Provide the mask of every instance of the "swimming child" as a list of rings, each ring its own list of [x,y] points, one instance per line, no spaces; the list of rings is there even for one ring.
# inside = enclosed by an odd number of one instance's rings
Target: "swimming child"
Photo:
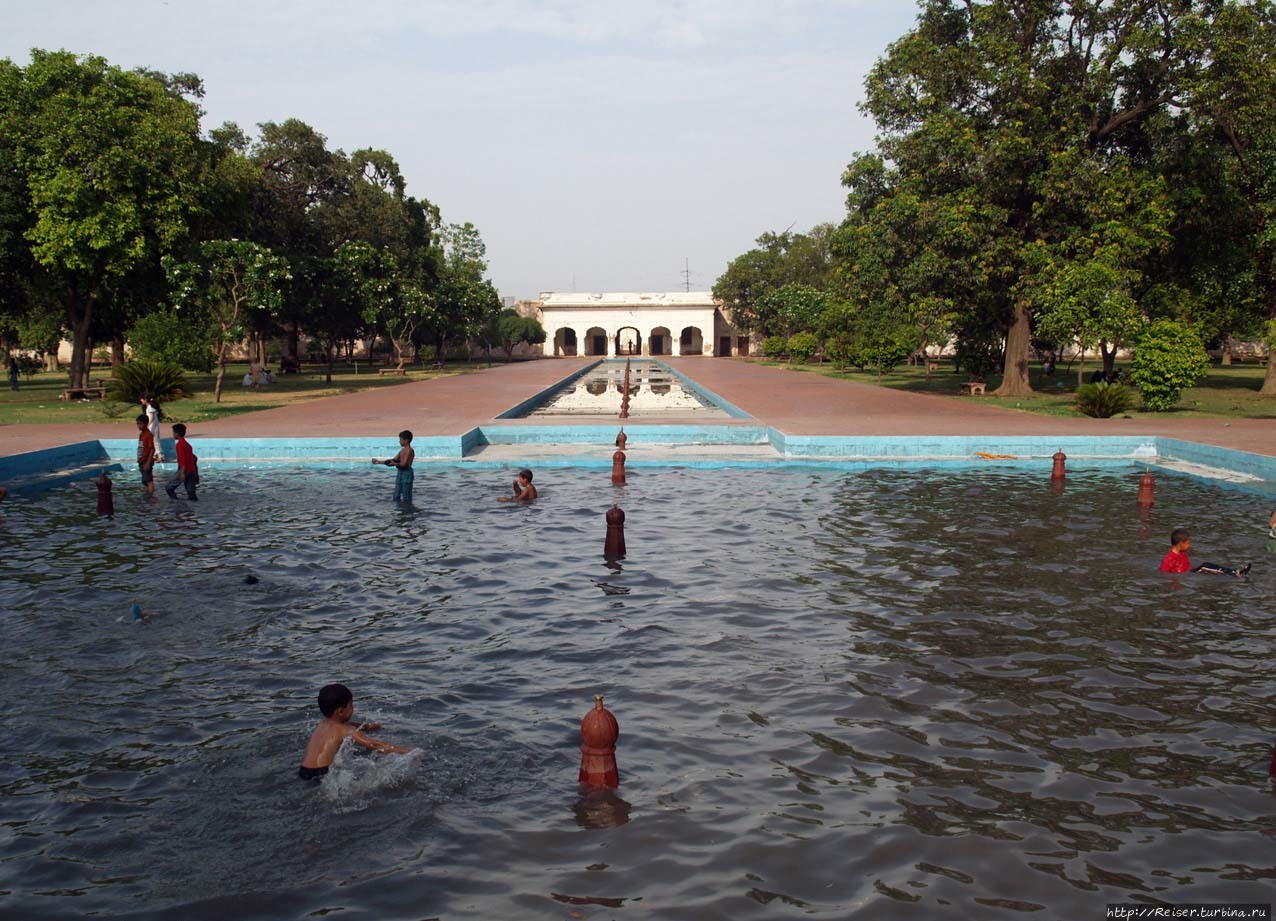
[[[412,500],[412,492],[414,477],[412,466],[414,458],[414,451],[411,446],[413,435],[411,431],[405,430],[399,433],[400,450],[394,457],[386,460],[372,459],[372,463],[396,467],[398,471],[394,496],[394,501],[410,504]]]
[[[105,467],[95,482],[98,490],[97,513],[100,516],[113,517],[114,511],[112,492],[112,482]]]
[[[326,774],[346,738],[352,738],[356,743],[379,752],[406,754],[409,749],[377,740],[363,734],[363,730],[377,731],[381,728],[379,724],[373,723],[350,725],[354,707],[352,692],[343,684],[330,684],[321,689],[318,696],[318,704],[324,718],[311,734],[297,775],[304,780],[319,780]]]
[[[1186,529],[1178,528],[1172,532],[1170,538],[1171,548],[1163,558],[1160,565],[1160,571],[1172,573],[1199,572],[1226,575],[1237,577],[1246,575],[1250,571],[1251,565],[1247,564],[1240,570],[1207,562],[1192,569],[1187,553],[1191,546],[1190,534]]]
[[[536,488],[532,483],[533,475],[531,469],[522,469],[512,484],[513,496],[499,496],[498,501],[504,502],[511,501],[528,501],[536,499],[538,495]]]

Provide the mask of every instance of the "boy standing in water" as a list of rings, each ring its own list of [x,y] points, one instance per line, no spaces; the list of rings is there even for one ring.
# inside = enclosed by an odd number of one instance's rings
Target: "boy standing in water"
[[[1191,547],[1190,533],[1186,529],[1177,528],[1170,535],[1171,548],[1163,558],[1159,571],[1171,573],[1202,572],[1212,574],[1219,574],[1239,577],[1247,574],[1251,567],[1247,564],[1239,570],[1213,563],[1207,562],[1193,569],[1187,554]]]
[[[392,458],[384,460],[372,459],[372,463],[395,467],[398,471],[393,501],[411,504],[414,475],[412,468],[414,457],[414,451],[411,446],[413,435],[411,431],[405,430],[399,433],[400,451]]]
[[[333,684],[322,687],[318,696],[318,704],[324,718],[310,736],[298,774],[301,779],[316,780],[326,775],[342,744],[349,737],[362,746],[381,752],[404,754],[411,750],[377,740],[363,734],[364,729],[374,731],[380,729],[380,725],[375,723],[360,724],[356,726],[350,724],[354,709],[352,692],[343,684]]]
[[[537,498],[537,490],[532,484],[533,474],[530,469],[522,469],[512,484],[513,495],[499,497],[497,501],[529,501]]]
[[[139,414],[136,419],[139,434],[138,439],[137,462],[147,497],[154,497],[153,469],[155,461],[155,447],[153,437],[148,426],[148,417],[144,414]]]
[[[176,476],[165,489],[171,499],[175,499],[177,486],[184,486],[188,499],[192,501],[198,501],[196,490],[199,480],[196,456],[186,439],[186,426],[181,423],[175,423],[171,428],[176,438],[175,447],[176,459],[178,467]]]

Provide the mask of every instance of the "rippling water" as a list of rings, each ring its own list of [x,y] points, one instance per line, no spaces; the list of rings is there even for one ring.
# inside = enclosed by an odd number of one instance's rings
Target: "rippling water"
[[[0,600],[8,642],[0,682],[7,705],[6,757],[0,760],[0,913],[3,917],[500,919],[511,918],[1100,918],[1106,902],[1270,902],[1276,871],[1276,803],[1266,774],[1273,724],[1271,667],[1276,569],[1264,543],[1267,508],[1258,498],[1164,476],[1150,521],[1139,521],[1130,471],[1073,474],[1063,497],[1051,495],[1041,474],[643,469],[614,491],[605,470],[541,470],[534,507],[495,503],[508,475],[419,469],[412,512],[391,507],[392,479],[378,470],[208,467],[199,505],[140,500],[131,477],[118,478],[115,520],[97,520],[92,484],[0,508]],[[420,749],[405,757],[346,753],[320,788],[294,778],[322,683],[351,685],[359,715],[385,724],[379,736]],[[576,785],[580,719],[600,692],[620,721],[620,790],[583,797]],[[1192,527],[1195,560],[1255,561],[1249,580],[1157,574],[1170,528]],[[612,569],[601,560],[606,509],[615,496],[627,511],[628,558]],[[154,615],[132,623],[134,600]]]

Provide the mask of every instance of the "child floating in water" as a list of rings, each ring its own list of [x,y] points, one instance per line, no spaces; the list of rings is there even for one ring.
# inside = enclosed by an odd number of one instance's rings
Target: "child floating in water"
[[[386,460],[372,459],[372,463],[395,467],[398,471],[393,501],[411,504],[414,476],[412,466],[414,458],[414,451],[410,444],[414,436],[411,431],[405,430],[399,433],[400,450],[394,457]]]
[[[513,496],[500,496],[497,500],[503,502],[512,501],[528,501],[536,499],[538,494],[536,488],[532,484],[533,474],[530,469],[522,469],[512,484]]]
[[[363,734],[364,729],[375,731],[381,728],[379,724],[373,723],[360,724],[356,726],[350,724],[354,709],[352,692],[343,684],[333,684],[322,687],[318,696],[318,704],[324,718],[309,739],[298,774],[302,779],[317,780],[326,775],[342,744],[349,737],[362,746],[381,752],[407,754],[408,749],[374,739]]]
[[[1185,529],[1180,528],[1174,530],[1170,536],[1171,548],[1162,561],[1160,567],[1160,572],[1183,573],[1190,571],[1233,576],[1237,577],[1246,575],[1251,567],[1249,563],[1239,570],[1207,562],[1192,569],[1187,553],[1191,546],[1190,533]]]

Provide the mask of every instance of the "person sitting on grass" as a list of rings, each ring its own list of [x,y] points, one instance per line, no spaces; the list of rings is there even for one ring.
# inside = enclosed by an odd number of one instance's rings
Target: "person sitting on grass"
[[[1197,572],[1238,577],[1246,575],[1252,566],[1248,564],[1239,569],[1232,568],[1209,562],[1204,563],[1192,569],[1187,553],[1191,546],[1190,534],[1186,529],[1178,528],[1171,533],[1170,540],[1171,548],[1161,561],[1160,572],[1176,573]]]
[[[365,747],[379,752],[405,754],[411,750],[365,736],[363,730],[375,731],[381,728],[377,723],[350,724],[354,710],[353,693],[343,684],[329,684],[320,689],[317,702],[324,718],[310,736],[298,773],[301,779],[318,780],[328,773],[331,765],[343,743],[348,738]]]

